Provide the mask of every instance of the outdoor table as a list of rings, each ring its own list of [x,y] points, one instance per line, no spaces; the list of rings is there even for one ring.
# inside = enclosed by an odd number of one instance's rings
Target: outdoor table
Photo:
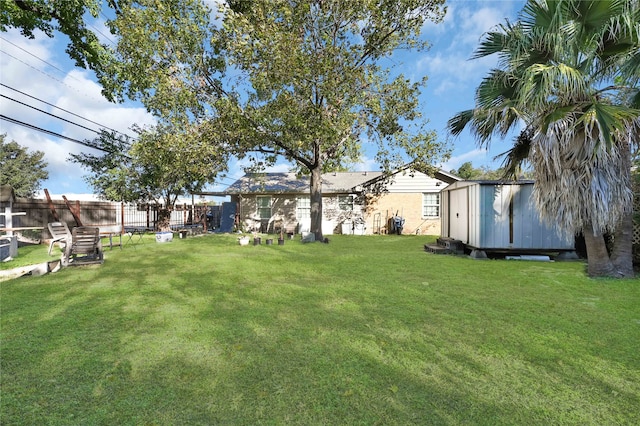
[[[143,236],[148,232],[154,230],[146,227],[125,227],[125,232],[128,237],[127,242],[126,240],[125,245],[130,244],[135,245],[142,242]]]
[[[109,240],[109,245],[111,251],[114,245],[119,246],[122,250],[122,234],[119,232],[106,231],[104,232],[100,232],[99,234],[101,238],[108,238]],[[119,242],[115,244],[113,243],[113,239],[114,235],[118,237],[119,238]]]

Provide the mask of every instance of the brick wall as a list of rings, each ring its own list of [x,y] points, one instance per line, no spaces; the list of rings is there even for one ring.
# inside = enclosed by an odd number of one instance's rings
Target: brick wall
[[[388,219],[397,213],[405,219],[403,234],[440,235],[441,226],[439,218],[435,219],[423,219],[422,214],[422,194],[418,193],[388,193],[380,196],[374,200],[369,200],[369,205],[366,216],[367,228],[368,233],[374,232],[374,215],[379,212],[381,219],[382,233],[386,233],[387,229]]]

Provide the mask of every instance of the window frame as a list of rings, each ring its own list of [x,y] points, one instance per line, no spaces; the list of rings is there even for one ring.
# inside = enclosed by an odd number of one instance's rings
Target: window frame
[[[310,219],[311,215],[311,207],[310,196],[296,196],[296,219],[299,221]],[[304,200],[307,206],[301,206],[300,200]],[[306,216],[299,214],[302,212],[306,212]]]
[[[355,203],[355,196],[351,194],[346,194],[348,195],[339,195],[338,198],[338,207],[339,211],[344,212],[352,212],[354,211]],[[344,201],[344,200],[348,199],[349,201],[348,202]]]
[[[260,196],[256,196],[256,210],[257,214],[260,219],[270,219],[272,216],[272,196],[268,195],[262,195]],[[261,200],[268,200],[268,206],[263,206]],[[265,214],[268,208],[268,216],[263,216],[263,212]]]
[[[441,192],[432,192],[422,192],[422,219],[439,219],[441,216]],[[435,196],[436,198],[435,203],[431,202],[427,203],[429,196]],[[436,213],[435,215],[431,214],[427,214],[427,210],[435,209]]]

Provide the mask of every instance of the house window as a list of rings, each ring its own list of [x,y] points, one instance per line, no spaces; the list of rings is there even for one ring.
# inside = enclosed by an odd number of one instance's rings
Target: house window
[[[346,196],[339,196],[338,198],[338,202],[340,211],[350,212],[353,211],[354,203],[354,198],[351,194]]]
[[[257,205],[258,215],[260,219],[270,219],[272,215],[271,210],[271,196],[257,196]]]
[[[311,209],[310,202],[310,196],[301,196],[296,198],[296,216],[299,221],[310,218],[310,213]]]
[[[435,192],[433,193],[423,193],[423,218],[436,218],[440,216],[440,193]]]

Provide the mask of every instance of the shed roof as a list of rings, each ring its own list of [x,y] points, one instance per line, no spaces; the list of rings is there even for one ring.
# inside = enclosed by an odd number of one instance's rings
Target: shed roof
[[[515,181],[495,180],[462,180],[454,183],[445,188],[445,190],[454,190],[460,188],[472,186],[493,186],[516,185],[533,185],[535,181],[531,180],[519,180]]]

